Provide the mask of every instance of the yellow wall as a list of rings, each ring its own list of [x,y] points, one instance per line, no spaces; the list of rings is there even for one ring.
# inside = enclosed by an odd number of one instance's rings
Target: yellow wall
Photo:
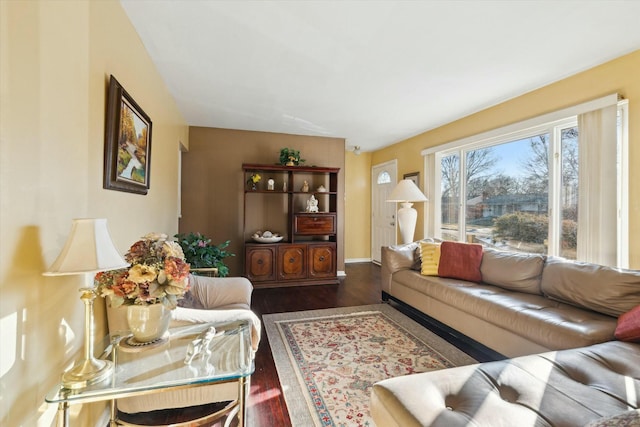
[[[352,152],[346,152],[345,159],[345,179],[346,183],[345,202],[345,261],[359,261],[370,260],[371,256],[371,174],[371,153],[367,152],[356,155]]]
[[[71,220],[78,217],[107,217],[112,236],[121,254],[140,236],[153,230],[173,235],[178,229],[178,141],[188,145],[188,128],[118,1],[43,1],[0,1],[0,85],[1,89],[0,124],[0,358],[0,426],[43,426],[52,424],[55,408],[44,404],[44,396],[59,380],[60,373],[82,354],[84,313],[78,290],[82,283],[81,277],[44,278],[41,274],[53,261],[61,249],[70,230]],[[146,196],[106,190],[102,186],[106,91],[110,73],[114,75],[153,121],[150,192]],[[72,425],[95,425],[96,418],[103,413],[104,404],[72,406]],[[105,335],[104,302],[99,298],[96,305],[96,337]]]
[[[422,158],[419,154],[422,149],[435,146],[564,108],[616,92],[629,100],[629,162],[630,166],[629,189],[630,208],[629,212],[630,268],[640,269],[640,224],[640,144],[640,50],[627,55],[485,110],[377,151],[372,154],[372,165],[398,158],[398,176],[419,169],[422,177],[424,173]],[[416,237],[423,236],[422,213],[419,212]],[[350,188],[348,184],[347,194]]]

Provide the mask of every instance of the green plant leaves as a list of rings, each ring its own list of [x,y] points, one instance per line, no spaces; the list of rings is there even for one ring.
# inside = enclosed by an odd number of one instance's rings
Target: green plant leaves
[[[218,277],[226,277],[229,273],[228,266],[223,262],[224,258],[236,255],[226,250],[230,243],[230,239],[218,245],[213,244],[211,239],[199,233],[191,233],[187,234],[176,234],[175,237],[182,248],[187,262],[191,265],[191,268],[218,268]]]

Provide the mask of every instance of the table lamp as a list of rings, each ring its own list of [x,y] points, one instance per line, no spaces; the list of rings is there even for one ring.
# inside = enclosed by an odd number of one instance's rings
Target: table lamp
[[[424,202],[429,200],[419,189],[411,179],[402,179],[392,191],[386,202],[400,202],[402,206],[397,212],[397,219],[403,241],[403,243],[409,243],[413,241],[417,218],[417,211],[412,206],[413,202]]]
[[[113,365],[110,361],[95,359],[93,353],[93,334],[94,328],[93,303],[96,297],[93,281],[93,277],[97,272],[121,268],[128,266],[115,247],[108,231],[106,219],[90,219],[73,219],[71,232],[60,254],[51,266],[43,275],[48,276],[71,275],[81,274],[85,276],[85,287],[80,288],[81,294],[80,299],[85,303],[85,328],[84,359],[76,361],[73,367],[64,373],[62,379],[63,388],[74,389],[84,388],[89,385],[101,382],[110,376],[113,370]]]

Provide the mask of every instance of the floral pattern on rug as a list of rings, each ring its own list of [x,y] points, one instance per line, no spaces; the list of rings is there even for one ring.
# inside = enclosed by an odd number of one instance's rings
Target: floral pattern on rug
[[[294,360],[299,381],[303,389],[308,392],[307,403],[314,408],[317,426],[373,426],[369,412],[370,391],[374,383],[387,378],[456,366],[380,311],[311,319],[281,321],[277,323]]]

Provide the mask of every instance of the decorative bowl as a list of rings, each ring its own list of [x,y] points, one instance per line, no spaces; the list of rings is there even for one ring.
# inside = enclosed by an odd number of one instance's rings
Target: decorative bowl
[[[252,236],[252,239],[257,242],[262,243],[275,243],[281,241],[283,238],[283,236],[278,236],[268,237],[268,238],[256,236]]]
[[[258,231],[252,235],[252,239],[257,242],[262,243],[275,243],[280,241],[284,238],[277,233],[273,233],[269,231],[262,232]]]

